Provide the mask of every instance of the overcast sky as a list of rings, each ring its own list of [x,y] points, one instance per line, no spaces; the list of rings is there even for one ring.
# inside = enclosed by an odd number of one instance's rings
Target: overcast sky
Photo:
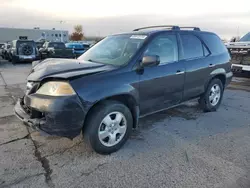
[[[203,30],[214,31],[223,38],[230,38],[238,33],[238,28],[241,36],[250,30],[250,0],[239,0],[235,1],[219,0],[210,0],[206,1],[198,0],[150,0],[96,0],[9,0],[0,0],[0,27],[14,27],[29,28],[38,27],[48,29],[55,27],[57,29],[63,28],[72,31],[73,26],[77,24],[82,24],[86,35],[97,36],[102,36],[114,33],[129,31],[134,28],[148,25],[167,24],[190,26],[199,26]],[[58,23],[61,20],[66,22],[62,24]]]

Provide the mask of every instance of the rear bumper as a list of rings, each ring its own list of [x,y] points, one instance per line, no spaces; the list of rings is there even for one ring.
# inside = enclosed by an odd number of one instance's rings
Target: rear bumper
[[[18,118],[26,125],[30,127],[43,133],[70,138],[71,139],[79,135],[82,129],[85,115],[82,109],[81,104],[77,96],[57,97],[45,96],[34,94],[29,96],[25,96],[24,100],[25,102],[25,106],[22,99],[19,99],[14,108],[15,113]]]
[[[250,65],[246,65],[236,64],[232,64],[232,71],[235,72],[250,71]]]
[[[23,55],[17,56],[15,55],[12,57],[14,61],[18,62],[27,61],[33,61],[39,58],[36,56],[21,56]]]

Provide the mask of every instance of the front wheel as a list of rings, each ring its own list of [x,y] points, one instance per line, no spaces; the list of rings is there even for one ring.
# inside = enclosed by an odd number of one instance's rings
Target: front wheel
[[[224,89],[223,85],[220,79],[214,78],[209,84],[204,94],[200,97],[199,102],[203,110],[206,112],[216,111],[220,105],[223,95]]]
[[[132,130],[133,119],[130,111],[127,106],[119,102],[113,101],[106,101],[96,107],[87,118],[86,127],[84,131],[84,137],[87,142],[97,153],[104,154],[109,154],[114,152],[120,149],[124,144],[127,140]]]

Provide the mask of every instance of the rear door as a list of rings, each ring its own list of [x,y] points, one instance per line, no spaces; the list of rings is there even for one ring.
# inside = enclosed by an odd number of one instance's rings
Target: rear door
[[[168,34],[161,34],[157,36],[151,40],[143,54],[144,55],[158,55],[160,58],[160,63],[158,66],[150,67],[145,67],[140,77],[140,105],[141,115],[143,115],[157,111],[179,103],[182,99],[184,83],[184,75],[185,69],[183,63],[178,61],[178,49],[177,38],[175,33],[170,33]]]
[[[185,78],[184,95],[183,100],[187,100],[198,96],[204,92],[204,84],[207,80],[211,71],[212,70],[214,66],[206,57],[210,55],[210,53],[208,49],[200,38],[194,34],[190,32],[188,33],[182,33],[179,35],[180,39],[181,47],[181,62],[183,62],[185,66],[186,70]]]

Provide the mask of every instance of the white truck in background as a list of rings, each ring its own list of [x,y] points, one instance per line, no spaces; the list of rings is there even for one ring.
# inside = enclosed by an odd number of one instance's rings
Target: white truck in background
[[[226,46],[228,50],[231,55],[232,61],[231,59],[232,65],[232,71],[235,72],[243,72],[247,71],[250,72],[250,32],[240,38],[240,40],[235,42],[231,42],[225,43]]]

